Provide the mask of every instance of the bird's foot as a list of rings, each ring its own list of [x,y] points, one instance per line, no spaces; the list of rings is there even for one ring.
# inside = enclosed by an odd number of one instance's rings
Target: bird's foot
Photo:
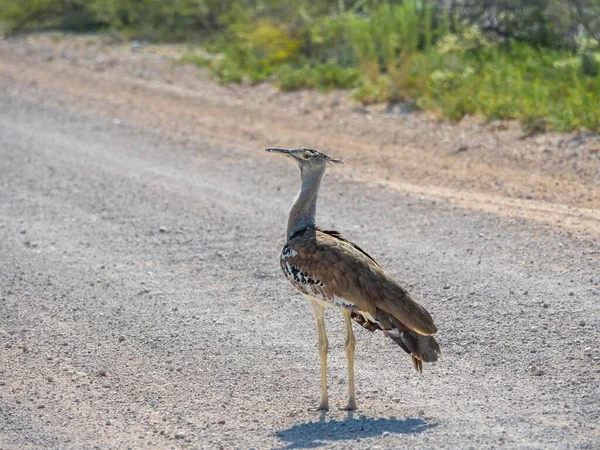
[[[345,411],[355,411],[357,408],[356,402],[354,400],[350,400],[346,406],[342,408],[340,408],[340,410]]]
[[[318,407],[314,409],[317,411],[327,411],[329,410],[328,401],[322,401]]]

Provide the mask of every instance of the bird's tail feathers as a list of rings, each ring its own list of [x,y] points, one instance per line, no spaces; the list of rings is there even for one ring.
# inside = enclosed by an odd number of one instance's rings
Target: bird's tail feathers
[[[436,362],[441,352],[438,344],[433,336],[426,336],[420,335],[412,331],[398,331],[393,334],[388,332],[389,337],[393,340],[408,353],[411,355],[413,366],[417,372],[422,372],[422,362]]]
[[[385,335],[390,338],[402,348],[407,353],[411,356],[413,365],[416,371],[422,372],[422,362],[436,362],[441,353],[439,345],[433,336],[420,334],[414,331],[409,329],[406,325],[390,314],[381,309],[377,309],[372,315],[366,315],[359,313],[353,313],[352,318],[362,326],[368,330],[373,331],[377,329],[382,330]]]
[[[378,307],[402,323],[408,328],[417,332],[422,335],[433,335],[437,333],[437,329],[429,312],[421,305],[412,298],[409,293],[396,283],[394,281],[387,293],[390,294],[382,298]]]

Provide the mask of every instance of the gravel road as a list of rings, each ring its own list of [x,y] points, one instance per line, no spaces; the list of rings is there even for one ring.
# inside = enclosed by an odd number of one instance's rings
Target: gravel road
[[[61,102],[40,100],[40,87],[0,76],[0,449],[42,448],[399,448],[408,449],[457,448],[600,449],[600,248],[595,235],[583,236],[550,224],[478,211],[381,183],[351,180],[352,162],[325,175],[317,219],[323,227],[338,229],[368,251],[430,310],[438,326],[442,358],[438,364],[425,366],[422,376],[413,372],[408,357],[389,340],[356,328],[357,413],[312,411],[319,399],[319,364],[315,329],[308,306],[281,275],[277,258],[284,241],[286,214],[300,179],[291,163],[263,152],[259,141],[254,153],[201,138],[175,140],[158,128],[146,127]],[[330,406],[344,406],[346,390],[345,336],[342,316],[329,310],[327,324],[330,341]]]

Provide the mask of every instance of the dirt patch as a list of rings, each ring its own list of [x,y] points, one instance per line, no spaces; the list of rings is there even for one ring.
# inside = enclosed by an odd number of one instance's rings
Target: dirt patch
[[[568,219],[565,228],[589,233],[597,222],[593,211],[559,199],[522,199],[482,181],[502,171],[518,190],[558,180],[574,192],[593,191],[588,177],[540,171],[531,179],[522,172],[483,161],[485,153],[469,169],[459,163],[470,150],[444,156],[431,137],[414,137],[431,143],[428,148],[397,144],[380,147],[368,123],[383,136],[404,119],[354,112],[341,101],[339,117],[354,118],[356,130],[313,112],[295,116],[295,100],[307,95],[319,102],[341,94],[278,94],[268,88],[225,87],[197,78],[198,71],[173,65],[171,56],[137,53],[128,48],[82,46],[82,55],[122,51],[125,61],[103,69],[51,46],[45,51],[21,40],[1,43],[0,48],[0,448],[334,448],[514,448],[541,449],[596,448],[599,434],[600,375],[599,242],[548,224]],[[406,354],[381,335],[357,328],[356,382],[359,411],[353,415],[333,409],[346,401],[345,325],[340,313],[328,312],[330,413],[314,412],[319,396],[319,363],[314,322],[304,299],[285,281],[277,259],[283,245],[287,210],[300,181],[295,166],[261,149],[268,145],[311,144],[349,159],[348,165],[329,172],[323,181],[318,208],[318,225],[339,230],[371,254],[434,315],[443,358],[416,375]],[[151,60],[173,80],[148,79],[126,72]],[[453,138],[459,127],[414,118],[415,123]],[[457,162],[442,171],[438,158]],[[413,135],[410,126],[401,126],[402,137]]]
[[[598,233],[600,198],[600,137],[589,134],[562,135],[549,132],[526,137],[515,122],[483,123],[473,117],[454,124],[439,120],[425,113],[411,111],[401,105],[377,105],[366,108],[357,105],[346,92],[321,93],[308,91],[283,93],[267,83],[254,87],[220,84],[210,79],[206,71],[176,63],[185,50],[183,46],[149,46],[109,44],[101,37],[36,36],[0,41],[0,74],[37,87],[44,101],[68,104],[70,108],[92,109],[114,118],[115,123],[125,121],[161,131],[176,139],[220,143],[237,151],[255,152],[266,145],[315,147],[347,160],[353,167],[353,177],[394,188],[453,201],[465,207],[493,212],[497,214],[543,221],[583,233]]]

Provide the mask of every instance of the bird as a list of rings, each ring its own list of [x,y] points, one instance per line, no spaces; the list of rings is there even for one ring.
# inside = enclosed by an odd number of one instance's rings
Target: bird
[[[315,149],[304,147],[291,149],[270,147],[265,151],[286,156],[298,165],[301,177],[301,187],[293,202],[288,218],[285,244],[280,254],[280,266],[290,283],[307,298],[316,322],[320,357],[321,398],[318,410],[329,410],[327,387],[327,365],[328,343],[324,320],[324,310],[331,307],[339,309],[345,321],[346,334],[345,347],[348,367],[348,401],[343,410],[353,410],[357,409],[354,378],[354,356],[356,341],[352,326],[353,321],[372,332],[379,330],[410,355],[414,369],[422,373],[422,362],[436,362],[441,352],[438,344],[433,336],[438,330],[429,312],[421,305],[368,254],[360,247],[344,237],[337,231],[320,229],[315,223],[317,198],[321,182],[328,164],[344,164],[342,160],[331,157]]]

